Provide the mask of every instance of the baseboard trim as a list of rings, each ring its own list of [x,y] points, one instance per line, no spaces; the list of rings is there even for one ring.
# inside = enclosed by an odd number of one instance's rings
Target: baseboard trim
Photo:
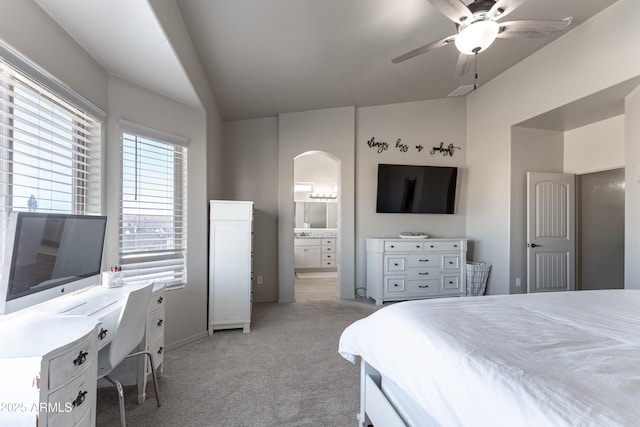
[[[205,329],[205,331],[172,343],[166,345],[166,351],[170,351],[183,346],[194,342],[204,338],[208,337],[208,333]]]

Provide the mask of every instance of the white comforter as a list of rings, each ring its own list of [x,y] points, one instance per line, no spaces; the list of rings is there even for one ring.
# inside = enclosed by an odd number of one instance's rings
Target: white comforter
[[[339,353],[353,363],[358,355],[401,387],[424,409],[444,426],[561,426],[565,425],[640,426],[640,290],[612,290],[453,298],[413,301],[394,304],[350,325],[340,337]]]

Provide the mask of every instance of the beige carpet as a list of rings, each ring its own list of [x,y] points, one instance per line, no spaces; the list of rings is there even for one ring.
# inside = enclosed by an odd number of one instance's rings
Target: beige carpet
[[[359,367],[348,362],[337,354],[339,336],[346,326],[378,309],[371,300],[343,301],[327,293],[323,298],[307,298],[297,295],[297,302],[288,304],[268,303],[253,304],[252,332],[244,334],[239,330],[218,331],[212,336],[166,353],[164,375],[159,381],[162,407],[158,408],[153,397],[151,382],[148,388],[150,396],[145,404],[137,405],[135,389],[125,389],[127,420],[129,426],[222,426],[226,427],[243,426],[292,426],[355,427],[357,423],[356,415],[359,407]],[[97,426],[119,425],[117,397],[114,389],[100,389],[98,397]]]

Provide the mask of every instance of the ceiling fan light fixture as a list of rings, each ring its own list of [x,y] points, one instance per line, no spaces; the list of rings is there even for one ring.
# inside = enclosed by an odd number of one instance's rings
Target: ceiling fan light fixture
[[[455,44],[458,50],[463,54],[470,55],[478,53],[484,50],[490,46],[496,38],[499,32],[499,25],[497,22],[490,20],[482,20],[480,21],[476,21],[462,28],[455,39]]]

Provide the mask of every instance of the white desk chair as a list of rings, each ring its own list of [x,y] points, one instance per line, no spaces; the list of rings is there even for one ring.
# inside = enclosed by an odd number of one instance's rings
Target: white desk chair
[[[143,355],[148,355],[151,368],[157,405],[160,406],[155,370],[151,353],[147,351],[133,352],[141,342],[145,332],[147,312],[153,288],[153,280],[128,294],[119,317],[114,336],[110,344],[100,351],[98,359],[98,379],[105,378],[117,388],[119,399],[121,422],[122,427],[126,426],[123,386],[116,380],[107,375],[126,358]]]

